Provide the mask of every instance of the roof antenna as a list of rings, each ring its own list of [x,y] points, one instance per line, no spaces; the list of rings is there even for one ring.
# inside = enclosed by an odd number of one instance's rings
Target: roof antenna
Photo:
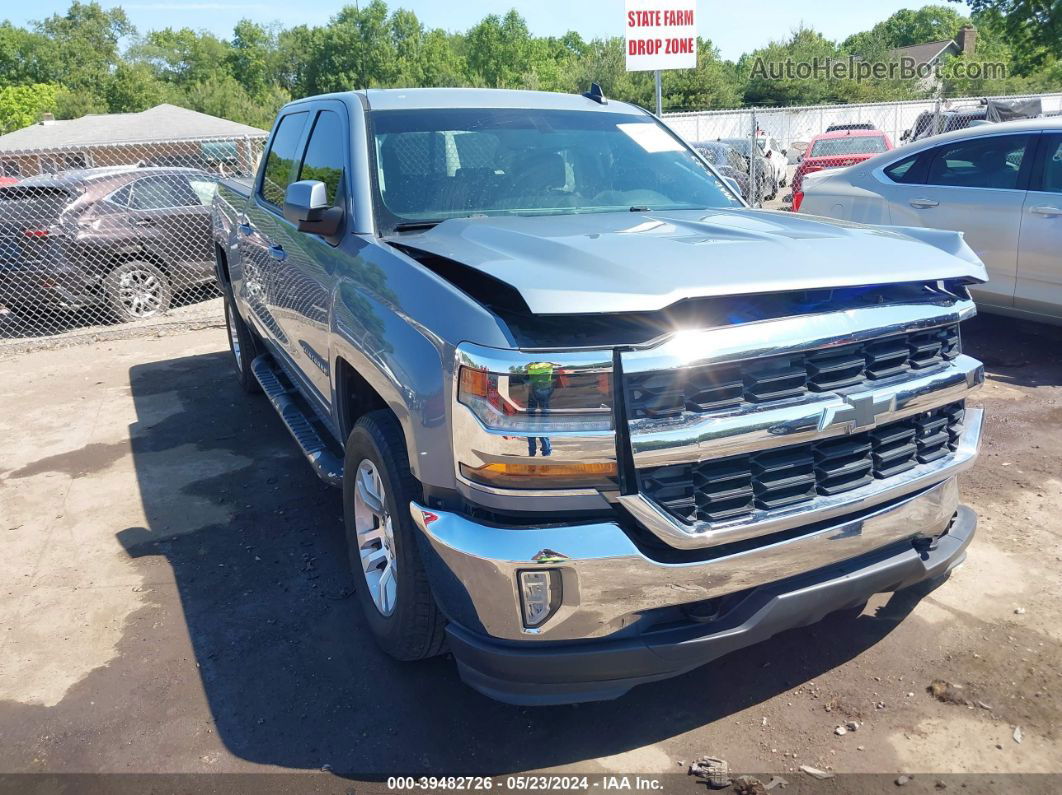
[[[607,100],[604,95],[601,86],[596,82],[592,82],[589,91],[582,94],[585,97],[603,105],[607,105]]]

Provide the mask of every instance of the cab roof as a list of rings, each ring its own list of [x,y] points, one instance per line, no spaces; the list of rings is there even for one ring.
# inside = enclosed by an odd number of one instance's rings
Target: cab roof
[[[368,89],[307,98],[296,102],[326,99],[346,99],[355,95],[361,97],[370,110],[444,109],[459,108],[502,108],[544,110],[578,110],[642,115],[648,112],[632,104],[606,98],[606,103],[602,104],[584,95],[539,91],[481,88],[409,88],[405,89]]]

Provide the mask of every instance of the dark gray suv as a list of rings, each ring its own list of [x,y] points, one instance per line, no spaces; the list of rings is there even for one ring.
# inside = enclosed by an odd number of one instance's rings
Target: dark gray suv
[[[38,312],[45,308],[77,308],[100,305],[120,321],[148,318],[165,312],[177,291],[213,280],[213,249],[209,212],[218,177],[196,169],[119,167],[77,170],[27,178],[16,184],[0,188],[0,303],[17,311]]]

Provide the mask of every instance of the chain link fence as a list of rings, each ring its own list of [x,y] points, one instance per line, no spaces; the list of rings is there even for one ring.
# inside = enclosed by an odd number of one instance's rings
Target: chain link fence
[[[221,319],[222,309],[213,269],[210,205],[219,178],[253,176],[265,139],[263,135],[203,138],[46,149],[0,150],[0,346],[48,336],[93,333],[136,325]],[[751,109],[668,115],[664,120],[735,184],[752,206],[799,207],[803,176],[814,171],[851,165],[882,150],[953,130],[1014,118],[1057,115],[1062,111],[1062,93],[1035,96],[979,98],[817,107]],[[440,146],[428,138],[380,154],[400,160],[412,176],[459,161],[468,173],[492,161],[489,142],[471,133]]]
[[[254,175],[265,139],[265,135],[252,137],[173,140],[86,146],[81,149],[0,151],[0,346],[49,335],[94,333],[123,324],[151,324],[221,318],[222,307],[214,274],[214,252],[211,230],[211,204],[219,179]]]

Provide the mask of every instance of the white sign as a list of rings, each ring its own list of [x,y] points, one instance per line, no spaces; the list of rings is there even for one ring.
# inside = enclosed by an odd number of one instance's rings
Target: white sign
[[[697,64],[696,0],[626,0],[626,71],[638,71],[695,68]]]

